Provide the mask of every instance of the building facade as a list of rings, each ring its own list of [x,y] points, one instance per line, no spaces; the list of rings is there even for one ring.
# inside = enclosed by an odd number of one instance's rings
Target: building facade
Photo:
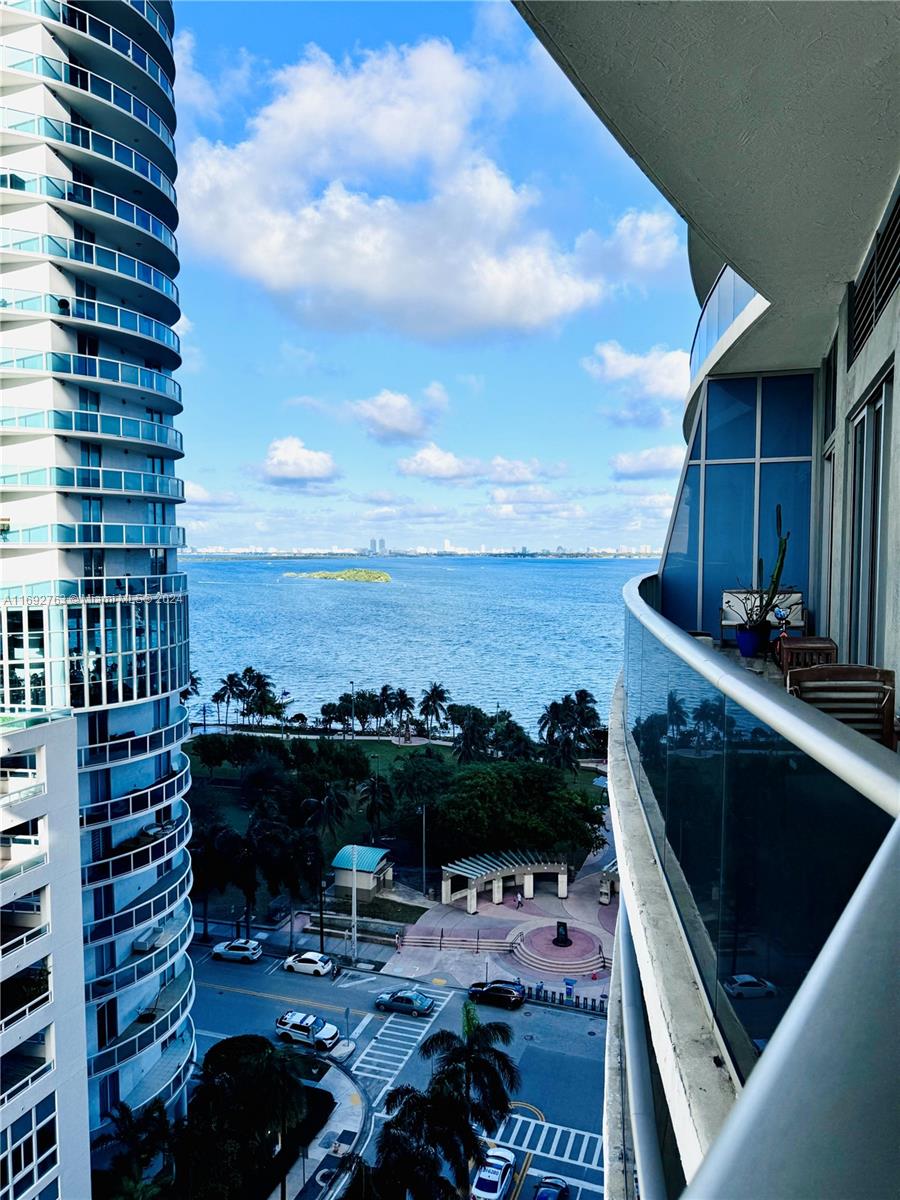
[[[176,473],[183,446],[175,421],[182,408],[180,386],[172,376],[179,363],[179,310],[172,5],[165,0],[65,3],[55,0],[6,0],[0,9],[2,264],[0,543],[2,554],[3,707],[18,713],[70,708],[77,732],[70,803],[79,828],[81,956],[78,1005],[87,1040],[57,1041],[58,1057],[85,1057],[89,1135],[103,1130],[117,1101],[138,1109],[158,1097],[175,1113],[182,1109],[193,1056],[190,875],[189,765],[180,748],[188,726],[179,695],[189,682],[187,593],[176,557],[184,536],[175,519],[184,488]],[[54,845],[54,812],[44,816]],[[51,883],[51,908],[63,900]]]
[[[886,1195],[895,1189],[900,1166],[892,1121],[897,1108],[895,1014],[889,981],[896,968],[900,767],[890,730],[878,742],[789,693],[777,668],[738,655],[726,593],[767,584],[779,550],[779,528],[789,535],[780,587],[797,599],[793,631],[833,640],[838,664],[900,670],[900,426],[895,385],[900,339],[900,13],[892,4],[523,3],[517,8],[587,102],[687,222],[689,260],[700,312],[694,333],[683,425],[686,452],[660,568],[625,589],[625,662],[610,714],[609,784],[623,903],[610,998],[604,1124],[606,1197],[653,1197],[804,1197]],[[763,980],[756,994],[740,988],[744,975]]]

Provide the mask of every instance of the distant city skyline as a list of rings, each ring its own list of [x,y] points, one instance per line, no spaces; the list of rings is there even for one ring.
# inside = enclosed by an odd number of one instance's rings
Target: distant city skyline
[[[185,439],[192,447],[183,520],[191,548],[312,545],[367,546],[372,535],[398,547],[441,547],[445,537],[469,546],[661,544],[683,453],[680,424],[697,303],[689,281],[683,223],[589,111],[510,4],[357,5],[349,22],[345,8],[326,3],[209,5],[183,0],[175,42],[178,65],[182,338],[190,402],[183,417]],[[241,205],[232,203],[240,177]]]

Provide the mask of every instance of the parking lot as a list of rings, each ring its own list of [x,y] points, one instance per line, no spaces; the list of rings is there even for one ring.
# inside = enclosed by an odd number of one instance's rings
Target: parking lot
[[[371,1160],[388,1090],[400,1082],[426,1088],[432,1069],[416,1052],[423,1038],[438,1028],[459,1029],[464,991],[447,986],[441,976],[414,981],[417,988],[435,999],[435,1009],[425,1018],[375,1011],[376,994],[405,986],[410,980],[360,971],[345,971],[336,980],[284,972],[281,959],[265,957],[251,964],[212,961],[208,948],[197,947],[192,951],[196,972],[197,996],[193,1011],[200,1057],[214,1041],[240,1033],[275,1034],[275,1019],[288,1008],[312,1012],[333,1023],[357,1045],[346,1064],[368,1099],[373,1120],[361,1151]],[[603,1194],[602,1148],[601,1135],[605,1020],[599,1016],[526,1004],[513,1012],[484,1007],[482,1018],[508,1021],[515,1035],[509,1049],[522,1072],[522,1086],[515,1099],[512,1115],[487,1140],[510,1149],[516,1155],[516,1177],[510,1196],[514,1200],[529,1200],[542,1175],[560,1176],[570,1184],[571,1200],[586,1200]],[[479,976],[479,961],[473,956],[473,979]]]

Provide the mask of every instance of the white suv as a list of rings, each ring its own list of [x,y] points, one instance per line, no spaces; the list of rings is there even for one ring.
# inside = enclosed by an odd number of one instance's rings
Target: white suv
[[[297,1043],[320,1052],[327,1052],[332,1050],[340,1040],[340,1033],[337,1027],[312,1014],[289,1010],[276,1019],[275,1025],[278,1035],[282,1040]]]

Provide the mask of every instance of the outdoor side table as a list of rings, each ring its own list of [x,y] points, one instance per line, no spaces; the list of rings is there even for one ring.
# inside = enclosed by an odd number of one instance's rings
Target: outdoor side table
[[[777,640],[779,661],[783,675],[786,677],[791,669],[832,664],[836,662],[837,646],[832,639],[825,637],[786,637]]]

